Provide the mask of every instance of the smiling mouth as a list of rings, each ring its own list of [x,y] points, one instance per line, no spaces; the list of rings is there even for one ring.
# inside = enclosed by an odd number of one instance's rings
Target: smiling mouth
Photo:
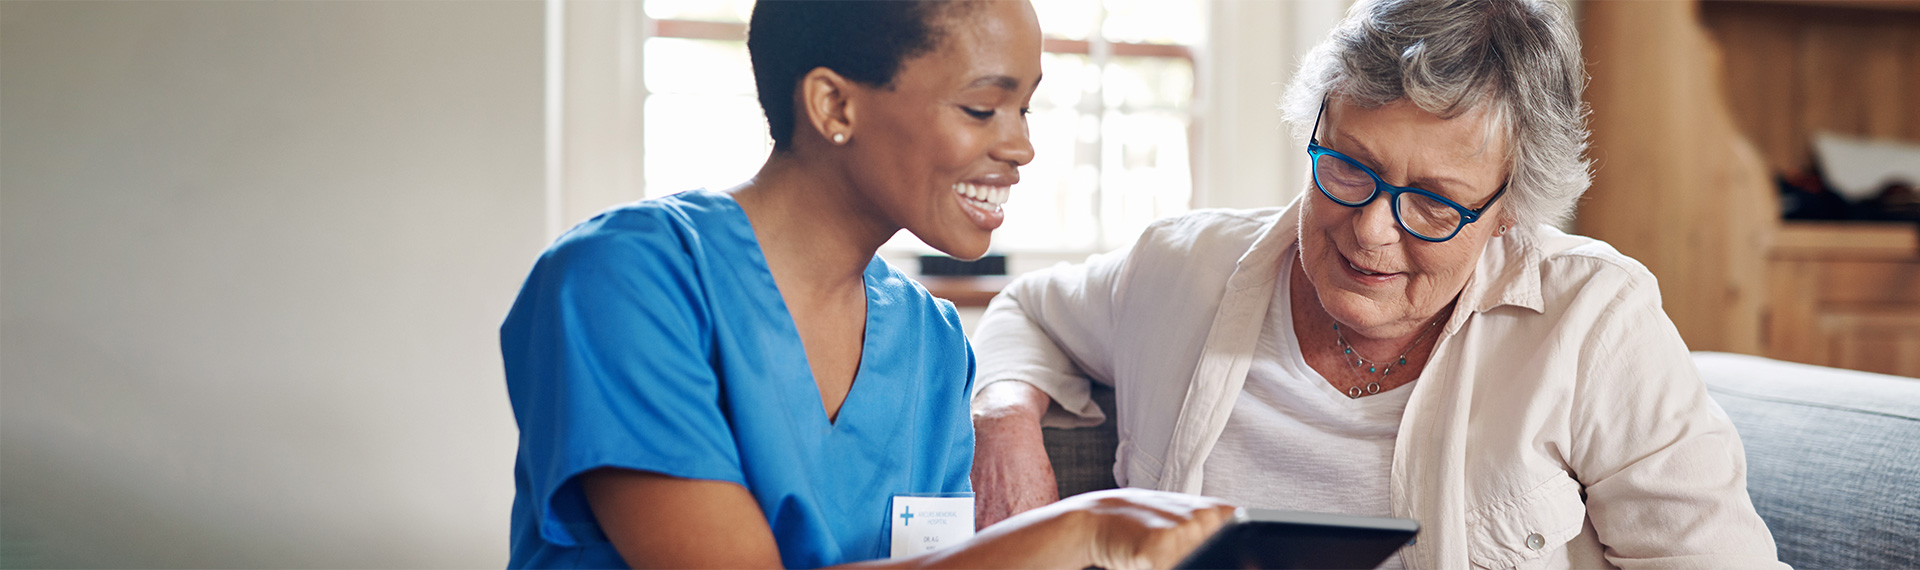
[[[1007,201],[1010,194],[1010,186],[989,186],[961,182],[953,185],[953,190],[962,197],[976,206],[986,210],[996,210]]]
[[[1373,271],[1360,266],[1342,254],[1341,257],[1348,267],[1352,271],[1359,275],[1367,277],[1387,277],[1400,274],[1396,272],[1385,272]]]

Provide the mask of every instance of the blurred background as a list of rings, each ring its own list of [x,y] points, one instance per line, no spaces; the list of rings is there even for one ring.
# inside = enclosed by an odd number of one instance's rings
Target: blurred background
[[[496,330],[534,257],[561,230],[613,204],[745,180],[769,151],[743,42],[750,0],[249,1],[0,0],[0,567],[495,567],[505,564],[516,432],[501,375]],[[1920,377],[1920,241],[1913,190],[1920,168],[1920,1],[1576,2],[1590,67],[1597,180],[1573,227],[1648,263],[1689,346]],[[995,245],[1011,274],[1124,246],[1150,221],[1196,208],[1284,206],[1304,189],[1304,150],[1274,109],[1296,63],[1345,12],[1347,0],[1040,0],[1046,74],[1030,121],[1038,158],[1024,170]],[[972,319],[1005,278],[928,279]],[[911,272],[926,247],[902,234],[882,254]]]

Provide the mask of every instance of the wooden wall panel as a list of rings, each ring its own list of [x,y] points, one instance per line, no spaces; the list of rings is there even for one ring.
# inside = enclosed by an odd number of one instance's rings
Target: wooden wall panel
[[[1729,107],[1739,127],[1761,151],[1774,172],[1801,172],[1811,167],[1811,139],[1815,132],[1824,130],[1853,135],[1920,142],[1920,11],[1860,8],[1839,5],[1741,1],[1702,2],[1700,17],[1727,54],[1726,76]]]
[[[1582,5],[1581,30],[1591,81],[1587,96],[1592,109],[1592,155],[1597,163],[1594,183],[1578,213],[1577,231],[1605,241],[1646,265],[1658,279],[1665,308],[1691,349],[1757,353],[1761,352],[1761,311],[1764,299],[1766,253],[1778,213],[1764,160],[1734,127],[1722,88],[1720,56],[1698,21],[1695,4],[1679,2],[1593,2]]]
[[[1920,38],[1910,38],[1907,45],[1907,50],[1905,58],[1909,65],[1904,75],[1906,82],[1903,89],[1905,93],[1910,94],[1906,125],[1907,133],[1920,133],[1920,104],[1914,104],[1913,99],[1920,98]]]
[[[1805,152],[1789,144],[1768,144],[1772,141],[1791,141],[1805,139],[1800,131],[1801,119],[1797,114],[1773,111],[1800,108],[1801,90],[1781,87],[1801,84],[1801,65],[1782,65],[1800,58],[1796,26],[1790,22],[1774,18],[1756,17],[1744,12],[1736,12],[1714,20],[1717,37],[1728,44],[1738,45],[1738,51],[1724,58],[1724,75],[1728,91],[1727,103],[1739,127],[1760,150],[1769,165],[1797,163]]]

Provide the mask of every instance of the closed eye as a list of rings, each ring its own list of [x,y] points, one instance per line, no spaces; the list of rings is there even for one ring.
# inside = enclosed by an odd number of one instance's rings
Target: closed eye
[[[975,119],[983,121],[991,119],[995,114],[995,110],[991,109],[977,109],[963,106],[961,109]]]

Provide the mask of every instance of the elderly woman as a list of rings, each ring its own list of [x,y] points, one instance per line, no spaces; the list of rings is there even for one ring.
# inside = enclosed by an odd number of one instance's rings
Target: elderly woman
[[[1156,223],[1129,249],[1020,279],[992,303],[975,334],[980,365],[973,408],[978,442],[974,478],[985,520],[1053,501],[1054,487],[1038,427],[1096,424],[1105,418],[1089,396],[1088,378],[1116,388],[1119,443],[1114,474],[1121,485],[1211,495],[1245,506],[1415,518],[1424,534],[1387,565],[1414,568],[1777,567],[1773,540],[1747,498],[1743,449],[1732,426],[1707,395],[1646,268],[1601,242],[1556,231],[1589,183],[1579,44],[1568,14],[1552,2],[1383,0],[1361,4],[1306,60],[1287,96],[1286,116],[1305,133],[1313,171],[1303,198],[1280,210],[1204,211]]]

